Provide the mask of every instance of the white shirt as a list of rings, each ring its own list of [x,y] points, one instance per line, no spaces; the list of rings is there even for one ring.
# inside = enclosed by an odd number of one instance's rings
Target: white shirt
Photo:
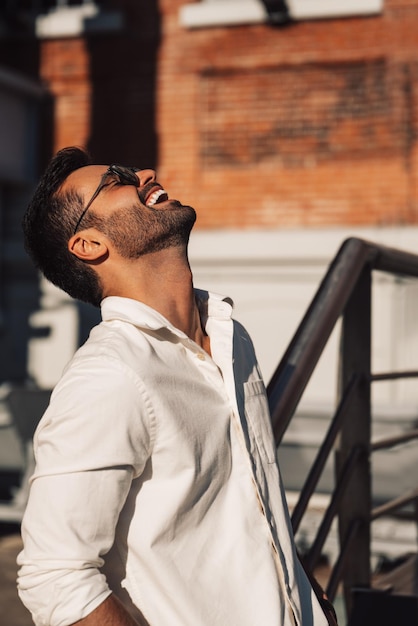
[[[151,626],[323,626],[328,624],[295,555],[288,514],[277,464],[266,395],[250,338],[244,329],[231,318],[231,301],[197,290],[203,322],[211,341],[212,358],[156,311],[137,301],[114,296],[102,302],[102,321],[92,332],[86,344],[78,350],[55,389],[35,435],[36,466],[22,529],[24,548],[18,558],[19,569],[18,588],[21,599],[31,612],[36,626],[67,626],[88,615],[113,591],[134,615],[137,606]]]

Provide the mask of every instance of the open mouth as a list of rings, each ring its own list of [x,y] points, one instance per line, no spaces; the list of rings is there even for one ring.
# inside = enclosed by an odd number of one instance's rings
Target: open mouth
[[[144,204],[148,207],[152,207],[165,201],[168,200],[168,193],[157,183],[153,182],[142,189],[138,191],[139,198],[143,204]]]
[[[145,202],[146,206],[151,207],[168,200],[168,195],[166,191],[160,187],[156,189],[155,188],[151,192],[147,194],[145,198]]]

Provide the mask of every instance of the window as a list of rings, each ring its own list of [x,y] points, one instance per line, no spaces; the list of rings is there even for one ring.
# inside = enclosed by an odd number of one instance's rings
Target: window
[[[121,12],[115,11],[103,11],[94,0],[87,0],[77,2],[73,0],[57,0],[52,3],[49,1],[48,5],[54,5],[48,10],[38,15],[36,19],[36,34],[39,38],[60,37],[68,37],[81,35],[87,33],[118,30],[123,26],[123,21]]]

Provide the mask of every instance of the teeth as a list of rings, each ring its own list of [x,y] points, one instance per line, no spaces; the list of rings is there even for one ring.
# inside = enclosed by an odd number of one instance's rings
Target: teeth
[[[163,189],[159,189],[151,194],[146,203],[147,206],[152,206],[156,204],[158,200],[161,196],[166,194],[166,193]]]

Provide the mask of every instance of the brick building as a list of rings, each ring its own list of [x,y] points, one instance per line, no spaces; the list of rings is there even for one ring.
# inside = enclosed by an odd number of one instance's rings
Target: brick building
[[[416,42],[418,23],[418,2],[414,0],[386,0],[382,4],[364,1],[362,14],[355,4],[336,0],[331,5],[352,5],[335,18],[325,5],[320,16],[293,19],[281,25],[272,24],[267,15],[245,19],[245,7],[253,3],[263,7],[262,0],[205,0],[188,5],[184,0],[116,0],[100,3],[60,3],[35,17],[37,37],[3,38],[0,62],[39,77],[51,92],[53,111],[51,151],[72,143],[89,147],[98,159],[156,165],[169,191],[199,206],[199,228],[297,228],[309,226],[379,226],[416,224],[418,206],[418,109],[418,52]],[[215,15],[212,20],[205,13],[207,5]],[[287,6],[302,5],[308,1],[299,0]]]

